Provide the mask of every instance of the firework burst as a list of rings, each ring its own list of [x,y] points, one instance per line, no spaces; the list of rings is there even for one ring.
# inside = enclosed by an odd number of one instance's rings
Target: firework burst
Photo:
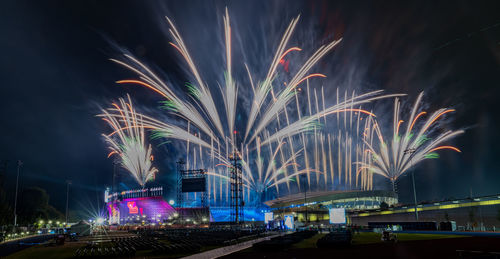
[[[316,109],[315,113],[297,117],[291,116],[287,110],[299,109],[298,100],[296,108],[290,104],[297,95],[299,85],[315,78],[325,78],[323,74],[309,72],[322,58],[339,44],[342,39],[334,40],[318,48],[286,81],[278,82],[279,65],[287,55],[303,50],[297,47],[286,47],[300,18],[292,19],[285,31],[272,60],[267,73],[263,78],[252,74],[245,63],[253,96],[240,96],[239,85],[234,76],[232,67],[231,26],[227,8],[223,17],[224,27],[226,66],[224,70],[224,83],[219,84],[220,93],[215,94],[203,79],[181,35],[171,19],[165,18],[170,26],[169,32],[173,40],[170,44],[177,50],[187,64],[194,80],[186,85],[191,96],[189,102],[177,95],[173,88],[169,86],[146,65],[131,55],[125,54],[119,59],[111,59],[135,73],[139,79],[119,80],[118,84],[131,84],[145,87],[164,97],[165,107],[184,120],[188,127],[177,126],[147,115],[134,115],[134,122],[142,127],[155,130],[154,136],[182,140],[187,144],[186,153],[193,152],[194,161],[209,167],[209,194],[215,199],[218,191],[221,197],[224,188],[228,194],[227,171],[220,168],[224,166],[230,167],[229,154],[236,154],[240,157],[243,170],[243,181],[249,197],[251,189],[260,193],[273,186],[279,191],[279,184],[285,184],[290,193],[290,181],[296,181],[300,185],[298,175],[306,174],[309,186],[311,174],[321,175],[325,174],[319,168],[311,169],[306,161],[305,168],[300,168],[298,160],[306,144],[304,133],[319,130],[320,119],[332,114],[355,111],[366,116],[374,116],[367,111],[352,108],[375,100],[402,95],[383,95],[381,90],[348,97],[332,106],[325,106],[324,99],[322,109]],[[122,118],[122,109],[110,109],[106,116],[110,121]],[[238,111],[238,98],[251,99],[251,106]],[[245,125],[238,125],[234,122],[237,114],[244,114],[247,119]],[[121,127],[115,123],[117,133],[130,127]],[[326,170],[326,157],[323,158],[323,170]],[[215,101],[214,96],[222,96],[221,101]],[[240,137],[237,132],[245,132]],[[222,101],[224,105],[215,105]]]
[[[463,133],[463,130],[454,131],[450,130],[440,134],[436,137],[432,139],[430,137],[432,129],[436,122],[446,114],[456,110],[443,107],[430,114],[422,110],[417,114],[423,95],[422,91],[417,98],[411,112],[410,116],[406,122],[406,130],[402,131],[399,129],[404,125],[405,121],[400,119],[400,102],[398,98],[395,99],[392,135],[386,140],[377,122],[372,118],[369,119],[365,128],[364,139],[364,143],[366,147],[362,162],[356,162],[361,166],[356,175],[357,178],[360,173],[372,173],[380,175],[390,180],[395,192],[395,181],[412,167],[425,159],[438,158],[437,151],[446,149],[461,152],[458,148],[441,144]],[[422,124],[418,121],[425,118]],[[419,123],[422,127],[417,129]],[[375,139],[376,145],[372,144]]]
[[[133,107],[130,97],[127,95],[128,103],[122,98],[119,99],[119,104],[113,103],[113,108],[103,109],[102,114],[98,115],[115,131],[109,134],[102,134],[109,146],[110,152],[108,158],[114,155],[119,156],[122,167],[126,169],[133,177],[139,185],[144,186],[149,181],[153,179],[158,171],[152,164],[153,158],[151,145],[147,145],[145,139],[145,130],[146,126],[142,124],[142,120]],[[112,114],[118,113],[121,116],[113,116]]]

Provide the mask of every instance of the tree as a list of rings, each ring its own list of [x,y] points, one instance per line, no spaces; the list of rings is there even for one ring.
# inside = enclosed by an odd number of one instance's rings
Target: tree
[[[9,200],[6,193],[4,181],[7,170],[7,161],[3,160],[0,164],[0,225],[5,225],[12,224],[13,220],[13,212],[11,207],[9,203]]]
[[[20,224],[32,224],[40,219],[47,219],[62,220],[63,216],[61,212],[58,211],[53,207],[49,205],[49,196],[44,189],[36,187],[30,187],[24,189],[21,193],[20,198],[18,202],[18,216]]]

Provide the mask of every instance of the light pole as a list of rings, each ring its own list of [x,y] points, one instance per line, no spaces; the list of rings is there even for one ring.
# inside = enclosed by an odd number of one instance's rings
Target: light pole
[[[305,214],[305,224],[307,224],[308,220],[308,208],[306,202],[307,204],[307,187],[308,186],[304,186],[304,198]],[[305,175],[301,175],[304,179],[303,181],[304,185],[305,185]]]
[[[112,184],[112,193],[117,191],[115,185],[115,181],[116,175],[117,165],[121,164],[120,163],[119,159],[115,158],[113,161],[113,167]]]
[[[68,213],[69,197],[69,185],[73,183],[69,180],[66,181],[67,185],[67,195],[66,204],[65,221],[67,225],[69,221],[68,220]]]
[[[412,181],[414,198],[415,214],[416,221],[418,221],[418,207],[416,195],[416,191],[414,175],[414,170],[412,169]],[[404,152],[405,155],[410,155],[410,168],[412,168],[412,162],[413,155],[416,151],[416,148],[411,148],[404,150]]]
[[[17,167],[16,187],[15,194],[14,214],[14,227],[17,226],[17,204],[18,190],[18,186],[20,171],[20,169],[23,164],[21,160],[18,160]]]

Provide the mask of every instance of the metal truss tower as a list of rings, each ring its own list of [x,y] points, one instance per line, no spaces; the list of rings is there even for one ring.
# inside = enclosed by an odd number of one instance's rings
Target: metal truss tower
[[[244,213],[243,206],[244,208],[243,193],[242,172],[242,168],[240,163],[241,159],[236,152],[229,156],[232,166],[230,169],[230,186],[231,198],[230,205],[231,217],[231,221],[235,224],[241,224],[244,220]]]

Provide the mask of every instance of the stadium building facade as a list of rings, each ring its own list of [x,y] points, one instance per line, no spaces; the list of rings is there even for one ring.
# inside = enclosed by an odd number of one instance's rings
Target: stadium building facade
[[[328,191],[299,193],[264,202],[274,214],[274,218],[284,218],[286,215],[293,214],[297,222],[328,222],[329,218],[329,208],[345,208],[348,213],[363,210],[379,209],[381,204],[384,202],[389,206],[397,205],[398,201],[397,195],[393,192],[380,190],[374,190],[370,191]]]

